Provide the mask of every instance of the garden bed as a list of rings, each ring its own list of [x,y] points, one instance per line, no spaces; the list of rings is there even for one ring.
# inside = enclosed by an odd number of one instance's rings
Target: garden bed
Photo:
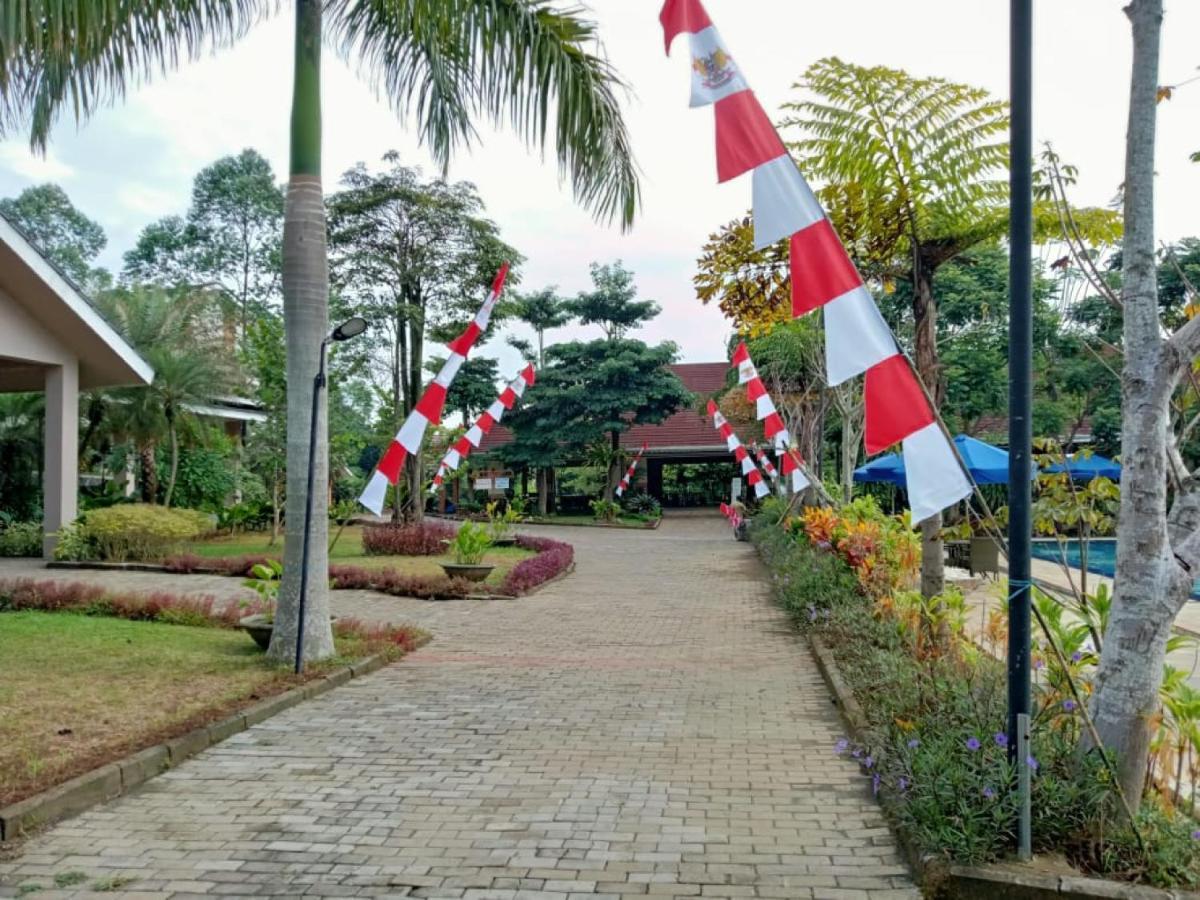
[[[244,611],[237,604],[165,595],[114,595],[90,585],[23,581],[0,583],[0,703],[0,806],[5,806],[141,750],[223,720],[252,705],[376,655],[385,660],[397,659],[429,638],[421,631],[405,627],[367,627],[355,621],[338,621],[338,658],[310,666],[301,677],[267,659],[235,624]]]
[[[606,522],[587,515],[561,515],[563,516],[527,517],[523,520],[525,524],[551,526],[611,528],[641,530],[660,528],[662,517],[649,520],[636,519],[623,517],[613,522]]]
[[[927,602],[902,586],[917,558],[911,531],[858,504],[840,516],[826,509],[778,526],[781,511],[771,506],[751,524],[751,537],[773,575],[777,597],[799,627],[820,643],[819,657],[853,728],[836,750],[857,760],[866,779],[926,874],[973,871],[1006,858],[1015,844],[1016,796],[1010,789],[1017,764],[1032,769],[1034,852],[1064,855],[1076,870],[1064,879],[1073,883],[1088,874],[1171,887],[1192,887],[1200,876],[1199,832],[1195,821],[1168,809],[1151,793],[1137,820],[1153,853],[1142,854],[1130,829],[1119,822],[1101,758],[1077,755],[1080,720],[1062,679],[1049,672],[1036,684],[1037,710],[1030,757],[1009,763],[1005,730],[1005,686],[1003,665],[961,639],[961,599],[951,594]],[[1133,887],[1109,884],[1110,896],[1134,896]],[[1038,896],[1030,893],[992,893],[996,896]]]

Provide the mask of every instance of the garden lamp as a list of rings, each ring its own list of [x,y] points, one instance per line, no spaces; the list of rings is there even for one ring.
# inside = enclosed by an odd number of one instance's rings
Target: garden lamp
[[[364,318],[355,315],[338,326],[321,342],[318,371],[314,379],[310,425],[310,434],[301,569],[301,579],[298,601],[297,629],[294,670],[298,675],[303,670],[303,647],[311,534],[311,527],[315,474],[315,455],[317,439],[317,426],[321,393],[326,385],[326,361],[329,342],[342,342],[358,336],[367,330],[368,324]]]

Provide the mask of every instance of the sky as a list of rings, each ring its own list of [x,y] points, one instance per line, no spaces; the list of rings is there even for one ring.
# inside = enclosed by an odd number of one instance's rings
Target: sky
[[[473,181],[504,238],[526,256],[522,287],[556,286],[567,295],[589,288],[588,263],[620,259],[636,273],[640,296],[658,301],[664,312],[641,333],[646,341],[675,340],[683,362],[722,360],[730,328],[717,309],[701,306],[692,287],[696,259],[707,234],[749,209],[750,177],[716,185],[711,108],[690,109],[687,43],[681,38],[671,59],[664,57],[657,0],[594,0],[588,3],[609,58],[631,87],[624,107],[643,177],[644,207],[629,234],[597,223],[573,202],[569,185],[560,181],[552,153],[545,158],[504,131],[482,128],[479,146],[456,156],[449,177]],[[124,100],[78,126],[69,118],[59,123],[45,157],[32,155],[21,137],[0,143],[0,197],[48,180],[60,183],[83,212],[103,224],[110,240],[100,263],[116,270],[144,224],[186,210],[193,176],[205,165],[250,146],[266,155],[283,181],[286,172],[292,23],[286,12],[256,27],[236,46],[187,64],[182,70],[129,91]],[[863,65],[884,65],[979,86],[1004,99],[1008,91],[1007,3],[1002,0],[838,0],[705,0],[711,16],[769,114],[799,95],[793,86],[809,64],[830,54]],[[1035,142],[1052,141],[1063,158],[1081,169],[1072,199],[1078,205],[1108,205],[1122,181],[1131,38],[1120,0],[1049,0],[1035,3]],[[434,171],[413,133],[332,50],[324,55],[324,181],[333,190],[342,172],[361,160],[375,167],[388,149],[398,149],[404,162]],[[1200,80],[1161,105],[1158,144],[1158,235],[1164,241],[1199,233],[1200,165],[1187,160],[1200,146]],[[1200,2],[1167,0],[1161,69],[1161,83],[1172,84],[1200,74]],[[518,369],[517,354],[494,339],[483,352],[499,357],[506,377]],[[597,329],[573,328],[550,334],[551,340],[582,336]]]

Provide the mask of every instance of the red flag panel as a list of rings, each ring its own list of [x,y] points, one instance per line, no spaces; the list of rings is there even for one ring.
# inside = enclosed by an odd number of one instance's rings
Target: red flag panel
[[[767,395],[767,391],[761,379],[756,377],[750,380],[747,385],[748,399],[752,402],[756,402],[760,398]]]
[[[460,457],[464,458],[468,456],[473,448],[470,441],[464,436],[457,440],[453,446],[452,449],[457,451],[460,455]]]
[[[797,317],[819,307],[861,285],[862,281],[827,218],[822,220],[791,236],[790,261],[792,292],[792,315]]]
[[[448,345],[448,349],[452,352],[466,357],[481,333],[479,325],[473,320],[461,335]]]
[[[904,356],[895,355],[867,370],[865,380],[865,448],[868,455],[879,453],[934,421],[934,416]]]
[[[748,349],[744,341],[739,343],[732,357],[731,362],[734,367],[740,366],[744,362],[749,362],[750,360]]]
[[[436,425],[440,423],[447,395],[447,388],[433,381],[428,387],[415,408],[415,411],[423,415],[431,424]]]
[[[764,418],[764,433],[767,438],[772,438],[780,432],[786,430],[784,423],[778,413],[773,413]]]
[[[666,0],[660,14],[660,19],[664,32],[665,49],[668,54],[674,38],[681,33],[695,33],[713,25],[700,0]]]
[[[515,403],[517,398],[515,391],[511,387],[507,387],[503,392],[498,399],[506,409],[511,409]]]
[[[510,262],[503,262],[494,279],[492,286],[492,295],[498,295],[503,289],[510,265]]]
[[[378,463],[377,470],[386,477],[389,483],[396,484],[399,478],[400,472],[407,455],[407,450],[397,441],[393,441]]]
[[[747,90],[723,98],[715,104],[716,145],[718,180],[723,183],[782,155],[786,152],[769,118],[752,91]]]
[[[485,411],[477,420],[475,424],[483,434],[488,434],[495,424],[495,420],[491,415],[491,414]]]

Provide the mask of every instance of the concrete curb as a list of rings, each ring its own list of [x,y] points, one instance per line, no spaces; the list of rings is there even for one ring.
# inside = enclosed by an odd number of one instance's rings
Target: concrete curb
[[[1101,900],[1179,900],[1200,898],[1200,893],[1178,890],[1167,890],[1123,882],[1044,872],[1016,863],[977,867],[952,865],[935,856],[922,854],[884,808],[902,851],[927,897],[945,900]],[[864,712],[843,678],[831,651],[818,637],[810,636],[809,642],[822,676],[830,690],[852,737],[860,741],[865,738],[868,724]]]
[[[125,794],[164,771],[216,744],[310,698],[321,695],[351,680],[381,669],[386,662],[383,656],[375,655],[280,694],[261,700],[215,723],[197,728],[157,745],[147,748],[0,809],[0,841],[6,842],[84,811],[93,806]]]

